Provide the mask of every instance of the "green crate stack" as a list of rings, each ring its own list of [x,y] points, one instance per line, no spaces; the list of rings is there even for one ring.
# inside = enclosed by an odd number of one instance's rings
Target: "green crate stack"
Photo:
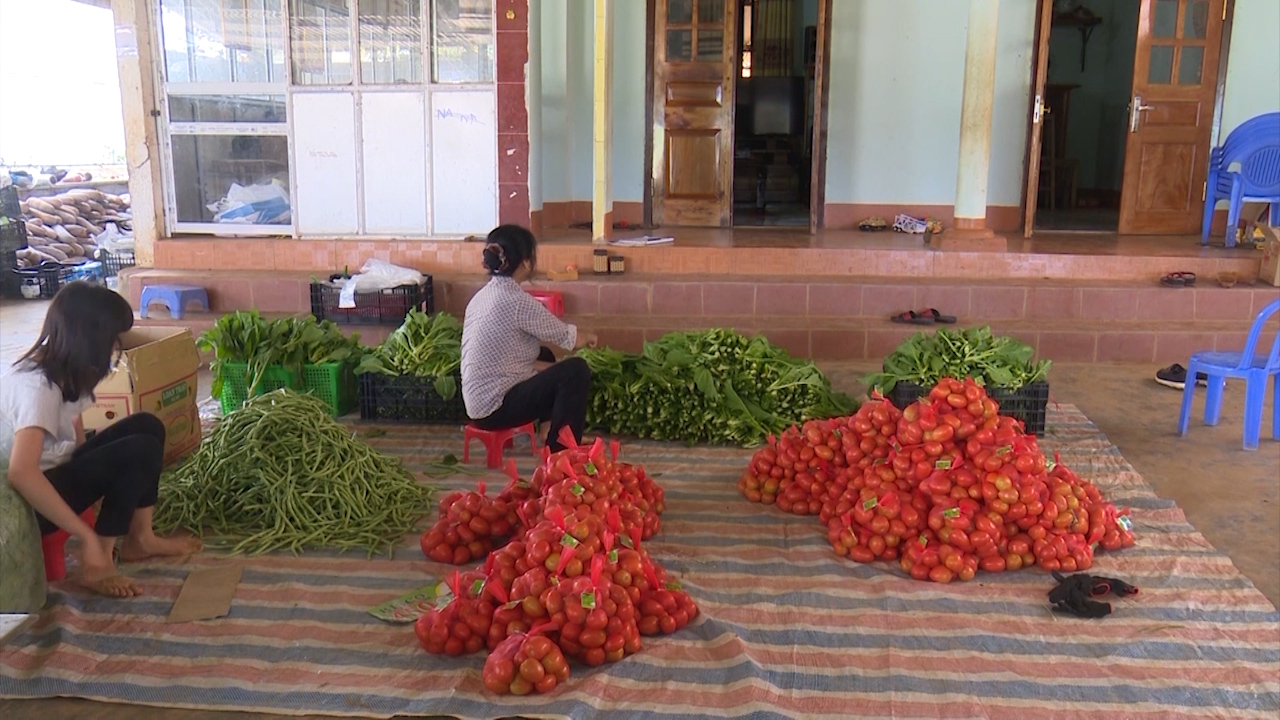
[[[219,400],[224,415],[239,408],[249,397],[248,386],[252,379],[248,377],[248,364],[226,363],[222,369],[223,384]],[[302,383],[297,374],[279,366],[271,366],[266,369],[261,381],[253,394],[255,396],[283,388],[302,390]]]

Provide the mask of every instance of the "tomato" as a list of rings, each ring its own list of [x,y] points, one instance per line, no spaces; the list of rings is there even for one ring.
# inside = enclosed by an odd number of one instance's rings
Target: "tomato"
[[[1006,570],[1007,566],[1006,558],[996,554],[986,557],[980,559],[979,564],[982,570],[988,572],[1002,572]]]
[[[929,571],[928,576],[931,581],[944,584],[952,581],[954,575],[953,571],[943,566],[936,566]]]

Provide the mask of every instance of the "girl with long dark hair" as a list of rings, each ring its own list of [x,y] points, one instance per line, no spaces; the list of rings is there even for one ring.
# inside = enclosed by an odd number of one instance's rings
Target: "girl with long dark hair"
[[[530,231],[517,225],[503,225],[490,232],[483,253],[483,264],[491,279],[469,302],[464,316],[461,369],[463,397],[469,417],[482,429],[502,429],[534,422],[548,422],[547,443],[552,451],[564,449],[559,440],[561,428],[570,428],[576,440],[581,441],[585,425],[591,378],[590,369],[582,358],[570,358],[556,362],[553,353],[541,345],[546,342],[568,351],[597,344],[597,338],[557,319],[545,306],[519,286],[533,275],[536,262],[536,240]],[[539,372],[539,365],[552,364]]]
[[[184,555],[201,549],[195,538],[160,538],[154,533],[151,522],[163,463],[165,427],[156,417],[143,413],[130,415],[86,440],[80,416],[94,401],[93,390],[110,372],[121,346],[121,336],[133,327],[133,310],[119,294],[98,286],[77,282],[65,286],[51,302],[39,339],[32,348],[0,377],[0,452],[9,456],[8,483],[36,510],[43,535],[62,529],[81,540],[79,584],[97,593],[123,598],[141,593],[135,583],[118,573],[113,555],[120,537],[119,557],[126,562],[154,556]],[[102,505],[92,528],[78,516],[101,499]]]

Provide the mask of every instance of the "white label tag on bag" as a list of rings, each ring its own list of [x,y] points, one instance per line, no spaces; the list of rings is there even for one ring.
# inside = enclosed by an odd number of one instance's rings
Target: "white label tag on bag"
[[[346,279],[340,293],[339,304],[339,309],[352,309],[356,307],[355,297],[356,289],[356,277]]]

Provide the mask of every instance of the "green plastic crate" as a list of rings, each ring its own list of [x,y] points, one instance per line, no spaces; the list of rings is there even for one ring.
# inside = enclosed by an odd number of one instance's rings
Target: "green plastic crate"
[[[330,363],[318,365],[303,365],[302,382],[303,392],[310,392],[328,405],[335,416],[342,416],[357,408],[359,395],[357,379],[352,365],[347,363]]]
[[[254,394],[260,395],[282,388],[311,393],[328,405],[334,417],[341,416],[355,409],[358,403],[358,386],[353,367],[349,364],[329,363],[318,365],[304,365],[300,376],[280,366],[269,367]],[[223,413],[228,413],[238,408],[248,399],[246,383],[246,364],[224,364],[223,385],[220,401]]]
[[[222,413],[227,414],[237,409],[249,398],[248,385],[253,379],[247,378],[248,364],[225,363],[222,370],[223,382],[220,399]],[[303,389],[302,381],[297,374],[279,366],[271,366],[266,369],[262,380],[254,392],[255,396],[283,388],[298,390]]]

